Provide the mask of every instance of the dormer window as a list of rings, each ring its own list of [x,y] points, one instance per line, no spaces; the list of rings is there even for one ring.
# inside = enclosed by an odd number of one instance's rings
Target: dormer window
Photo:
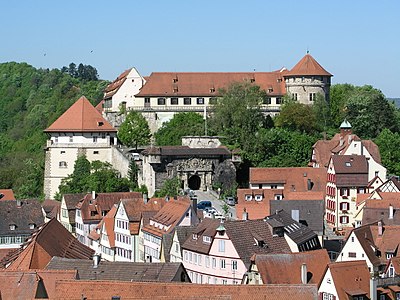
[[[67,168],[67,162],[65,161],[60,161],[59,164],[59,168]]]
[[[101,121],[97,122],[97,123],[99,127],[104,125],[104,122],[102,121]]]
[[[213,87],[210,88],[210,93],[214,93],[215,92],[215,88]]]
[[[351,167],[351,163],[349,162],[347,162],[345,163],[346,167]]]
[[[33,230],[34,228],[35,230],[36,225],[32,223],[29,224],[29,229]]]
[[[16,225],[14,224],[10,224],[9,227],[10,230],[15,230],[16,229]]]
[[[273,92],[273,88],[271,87],[269,88],[268,89],[268,93],[272,93]]]
[[[177,93],[178,91],[178,87],[174,87],[173,90],[174,93]]]
[[[282,200],[283,198],[282,194],[275,194],[275,200]]]
[[[251,194],[247,194],[246,196],[245,194],[245,200],[247,201],[251,201],[252,199],[252,195]]]
[[[255,200],[258,201],[262,201],[262,195],[258,194],[260,195],[255,195]]]
[[[209,236],[203,236],[203,242],[207,243],[211,243],[211,237]]]
[[[192,235],[193,240],[197,240],[198,236],[197,234],[193,234],[193,237]]]
[[[173,80],[173,83],[177,83],[178,81],[178,77],[174,77],[176,78],[173,78],[172,82]]]

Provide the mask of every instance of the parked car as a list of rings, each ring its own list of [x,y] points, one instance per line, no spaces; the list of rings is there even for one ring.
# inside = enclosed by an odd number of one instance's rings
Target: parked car
[[[201,201],[197,204],[197,208],[200,209],[204,210],[204,209],[208,207],[212,207],[212,205],[211,201],[210,201],[204,200],[206,201]]]
[[[215,214],[219,212],[215,209],[217,208],[211,207],[205,207],[204,210],[204,212],[212,214]]]
[[[233,197],[227,197],[226,196],[225,201],[228,205],[233,206],[236,204],[235,198]]]

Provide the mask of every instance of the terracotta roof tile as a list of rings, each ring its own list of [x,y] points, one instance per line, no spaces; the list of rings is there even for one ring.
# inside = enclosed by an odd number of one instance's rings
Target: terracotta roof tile
[[[104,94],[104,99],[108,99],[112,97],[119,89],[126,80],[128,75],[132,69],[131,67],[130,69],[129,69],[125,71],[121,74],[111,83],[106,87]]]
[[[283,78],[283,73],[278,70],[273,72],[250,72],[244,73],[214,72],[153,72],[149,77],[146,83],[136,97],[147,97],[151,96],[170,97],[194,96],[213,97],[219,96],[219,90],[223,88],[228,88],[229,85],[235,82],[253,82],[269,93],[269,95],[281,96],[286,94],[285,85]]]
[[[291,299],[304,300],[317,299],[317,285],[224,285],[164,283],[157,283],[153,282],[149,283],[113,282],[107,281],[80,281],[65,280],[56,282],[57,299],[61,299],[67,295],[72,299],[81,299],[82,296],[88,299],[111,299],[112,296],[118,296],[122,299],[131,299],[133,294],[136,299],[174,299],[178,300],[189,299],[200,299],[204,300],[208,299],[255,300],[284,300]]]
[[[302,76],[300,75],[311,76],[313,75],[318,76],[333,76],[323,68],[310,54],[306,54],[288,73],[283,76]]]
[[[46,199],[42,204],[43,210],[45,211],[47,219],[56,218],[59,213],[61,208],[61,202],[56,200]]]
[[[43,132],[116,132],[116,129],[106,120],[102,116],[96,108],[90,103],[88,99],[82,96],[63,114],[52,124]]]
[[[16,200],[12,189],[0,189],[0,200]]]
[[[307,268],[307,283],[319,284],[320,281],[323,277],[326,268],[330,261],[328,253],[326,249],[321,249],[307,252],[284,254],[261,254],[255,255],[255,260],[254,262],[257,267],[257,269],[261,276],[264,284],[301,284],[301,267],[304,262]]]

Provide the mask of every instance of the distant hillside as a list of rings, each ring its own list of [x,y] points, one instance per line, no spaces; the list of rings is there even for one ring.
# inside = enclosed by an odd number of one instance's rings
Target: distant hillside
[[[400,108],[400,98],[388,98],[387,97],[388,101],[392,102],[393,101],[397,108]]]
[[[0,65],[0,188],[13,188],[18,197],[35,197],[41,195],[43,180],[43,163],[44,155],[42,150],[46,140],[43,130],[57,118],[75,101],[83,94],[95,104],[101,100],[103,91],[108,82],[99,80],[84,80],[57,69],[37,69],[25,63],[8,62]]]

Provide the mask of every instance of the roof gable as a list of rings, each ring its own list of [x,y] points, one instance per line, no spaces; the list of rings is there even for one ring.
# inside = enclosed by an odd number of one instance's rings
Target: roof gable
[[[116,132],[116,130],[108,121],[104,119],[100,113],[89,101],[86,97],[82,96],[65,112],[52,124],[44,132]]]

